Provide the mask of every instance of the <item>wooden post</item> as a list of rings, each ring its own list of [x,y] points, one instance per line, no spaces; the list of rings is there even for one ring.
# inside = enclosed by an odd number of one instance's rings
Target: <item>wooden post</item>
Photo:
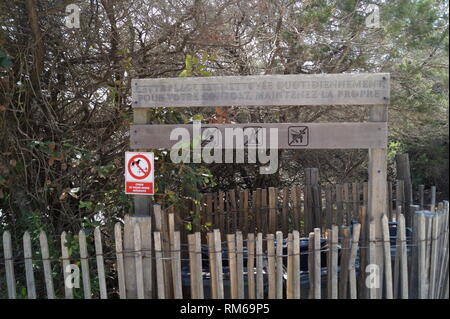
[[[134,211],[134,216],[151,216],[152,204],[152,200],[153,196],[133,195]],[[142,108],[133,108],[133,124],[150,124],[149,112],[148,109]],[[137,150],[140,151],[147,151],[145,150]],[[135,82],[135,87],[137,84]]]
[[[387,177],[387,148],[373,148],[369,150],[369,162],[368,167],[369,178],[368,185],[369,189],[368,210],[369,219],[374,222],[374,240],[378,241],[382,240],[381,216],[387,212],[386,202],[387,192],[387,187],[386,183]],[[370,111],[369,122],[387,122],[388,113],[386,106],[373,106]],[[383,266],[383,248],[381,245],[375,248],[375,257],[373,261],[379,268],[381,277]],[[376,292],[377,299],[381,298],[382,285]]]
[[[407,225],[405,226],[410,227],[411,225],[411,218],[409,208],[413,201],[412,183],[411,178],[410,165],[409,158],[409,154],[396,154],[395,160],[396,160],[397,175],[397,179],[402,180],[404,184],[404,198],[405,204],[403,205],[405,209],[405,216]]]

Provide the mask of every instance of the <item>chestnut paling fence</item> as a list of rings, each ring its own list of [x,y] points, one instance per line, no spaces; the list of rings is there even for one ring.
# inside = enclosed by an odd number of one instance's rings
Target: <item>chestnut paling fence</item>
[[[159,206],[155,204],[152,217],[125,217],[124,223],[116,223],[114,234],[104,234],[98,226],[93,232],[82,230],[75,236],[64,232],[59,236],[47,236],[43,231],[38,234],[27,232],[23,235],[23,247],[12,247],[11,233],[5,231],[2,237],[3,255],[0,261],[2,286],[5,281],[5,298],[159,298],[163,299],[172,298],[248,298],[252,299],[275,298],[304,299],[333,298],[345,299],[366,298],[449,298],[448,259],[448,202],[443,202],[427,211],[414,211],[411,217],[411,227],[407,227],[404,213],[395,214],[395,222],[390,222],[387,214],[382,217],[383,238],[374,238],[375,221],[367,221],[365,206],[360,206],[358,212],[359,221],[347,226],[316,227],[303,238],[299,230],[279,231],[272,233],[238,231],[223,235],[219,229],[203,232],[194,231],[187,235],[187,243],[181,242],[181,232],[177,230],[175,213],[163,213]],[[56,252],[49,248],[49,241],[59,243],[60,250]],[[376,259],[382,257],[382,267],[374,267]],[[31,240],[37,236],[39,240]]]

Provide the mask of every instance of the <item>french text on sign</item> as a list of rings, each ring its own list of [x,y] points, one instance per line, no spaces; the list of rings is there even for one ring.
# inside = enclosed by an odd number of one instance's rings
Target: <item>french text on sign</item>
[[[245,106],[280,105],[388,105],[390,98],[390,75],[386,73],[364,74],[338,74],[282,75],[234,76],[211,77],[205,78],[174,78],[136,79],[132,80],[132,93],[133,107],[178,107],[199,106],[203,107],[218,106],[233,106],[238,105]]]
[[[154,154],[151,152],[125,152],[125,194],[144,195],[154,195]]]

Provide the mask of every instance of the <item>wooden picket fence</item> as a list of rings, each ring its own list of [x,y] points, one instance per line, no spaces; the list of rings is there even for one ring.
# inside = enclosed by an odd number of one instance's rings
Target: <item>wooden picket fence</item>
[[[368,211],[368,182],[356,183],[333,184],[322,186],[318,184],[318,169],[310,168],[305,171],[306,178],[304,185],[280,189],[272,187],[264,189],[248,190],[233,189],[225,192],[203,194],[201,203],[195,204],[189,200],[182,208],[168,207],[167,212],[175,214],[175,223],[182,231],[182,240],[187,240],[187,232],[183,225],[190,224],[194,231],[203,231],[207,229],[219,229],[222,234],[233,233],[239,230],[245,235],[251,232],[267,234],[273,234],[280,229],[284,234],[296,230],[300,232],[301,236],[307,236],[315,228],[319,228],[324,231],[333,225],[347,226],[359,218],[360,207],[364,206]],[[404,214],[406,219],[406,226],[411,228],[413,215],[415,210],[433,210],[436,206],[436,187],[432,186],[426,193],[424,185],[420,185],[416,192],[415,206],[411,191],[408,196],[407,188],[403,180],[387,181],[387,216],[390,221],[395,221],[398,214]]]
[[[82,229],[76,238],[64,231],[60,237],[60,258],[51,258],[49,249],[48,238],[44,231],[39,233],[39,250],[34,252],[30,232],[23,234],[23,250],[14,254],[10,231],[3,232],[3,257],[0,264],[4,266],[8,298],[84,298],[140,298],[178,299],[182,298],[201,299],[206,298],[293,299],[420,298],[449,298],[449,269],[448,232],[449,202],[443,202],[431,211],[414,211],[412,229],[407,227],[404,214],[396,215],[396,225],[390,225],[388,215],[382,217],[383,238],[374,238],[374,221],[367,222],[365,207],[360,205],[358,213],[359,222],[347,227],[332,225],[323,232],[317,227],[304,238],[297,229],[288,232],[278,231],[264,235],[260,232],[249,232],[245,234],[240,230],[223,236],[218,228],[208,232],[193,232],[187,235],[187,244],[182,244],[180,231],[176,227],[174,213],[168,213],[166,227],[162,222],[164,214],[159,206],[155,204],[153,217],[136,217],[126,216],[123,223],[116,223],[114,234],[114,248],[102,244],[103,240],[113,238],[107,234],[103,235],[98,226],[90,236]],[[383,269],[374,269],[377,247],[383,247]],[[77,288],[71,284],[76,276],[78,267],[81,268],[81,287]],[[20,282],[25,282],[25,294],[17,289]],[[16,278],[19,269],[26,274],[23,279]],[[55,267],[61,270],[64,280],[59,279]],[[43,282],[44,289],[39,288],[39,282]],[[389,232],[395,227],[394,236]]]

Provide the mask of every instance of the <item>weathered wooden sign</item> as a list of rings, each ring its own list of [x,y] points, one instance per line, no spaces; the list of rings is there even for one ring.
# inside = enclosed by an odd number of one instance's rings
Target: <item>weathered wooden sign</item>
[[[390,94],[390,75],[386,72],[376,74],[330,74],[308,75],[271,75],[249,76],[231,76],[200,78],[174,78],[136,79],[132,80],[132,93],[133,107],[174,107],[199,106],[203,107],[216,106],[232,106],[236,105],[245,106],[274,105],[384,105],[389,104]]]
[[[202,124],[197,135],[201,136],[202,146],[208,143],[212,146],[220,145],[224,149],[256,148],[261,147],[270,148],[271,129],[277,129],[278,139],[278,149],[354,149],[385,148],[387,144],[387,122],[378,123],[269,123],[231,124]],[[194,125],[190,124],[184,125],[132,125],[130,129],[131,149],[169,149],[181,140],[175,130],[180,128],[187,131],[192,142],[194,134]],[[243,129],[235,132],[233,137],[232,129]],[[242,143],[235,143],[237,139],[242,139]],[[172,131],[174,136],[171,141]]]

